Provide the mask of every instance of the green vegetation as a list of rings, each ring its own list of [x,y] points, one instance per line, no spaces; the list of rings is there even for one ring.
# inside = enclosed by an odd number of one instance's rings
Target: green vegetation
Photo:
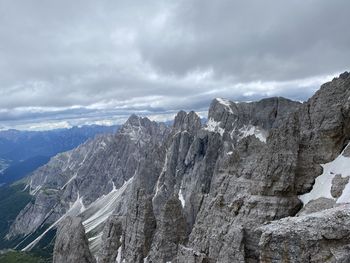
[[[32,196],[27,191],[23,191],[25,184],[16,184],[16,185],[0,187],[0,249],[9,248],[12,244],[4,239],[4,238],[8,231],[12,223],[21,210],[32,200]]]
[[[33,198],[26,189],[24,192],[25,183],[18,182],[12,185],[0,187],[0,250],[12,248],[22,241],[24,237],[19,237],[13,240],[8,240],[4,239],[6,234],[7,234],[12,223],[20,212],[27,204],[33,200]],[[52,230],[46,235],[30,253],[26,253],[18,251],[11,251],[4,254],[0,254],[0,263],[42,263],[51,262],[53,246],[55,234],[55,230]],[[28,237],[19,249],[23,248],[23,246],[29,243],[47,229],[47,224]]]
[[[56,233],[56,229],[51,229],[51,230],[47,232],[41,240],[31,249],[31,253],[32,253],[40,257],[40,258],[51,259],[53,255],[52,255]],[[45,224],[24,240],[17,248],[17,249],[21,250],[42,234],[45,230],[46,231],[49,226],[49,225]]]
[[[30,253],[21,252],[17,251],[11,251],[4,254],[0,254],[0,262],[3,263],[45,263],[48,261],[46,261],[41,258],[34,255]]]

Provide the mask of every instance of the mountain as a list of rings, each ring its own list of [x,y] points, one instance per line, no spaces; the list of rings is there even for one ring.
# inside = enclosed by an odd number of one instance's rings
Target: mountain
[[[201,120],[195,112],[179,111],[171,127],[132,115],[116,134],[99,136],[70,151],[56,155],[45,165],[36,170],[27,180],[25,189],[33,199],[19,213],[7,232],[4,243],[16,242],[16,248],[25,251],[33,251],[53,238],[57,229],[56,239],[53,251],[53,262],[176,262],[180,263],[219,262],[350,262],[349,220],[350,216],[349,198],[350,154],[350,74],[346,72],[326,83],[305,104],[278,97],[247,103],[236,103],[220,98],[214,99],[210,106],[206,124],[202,124]]]
[[[24,131],[12,130],[0,131],[0,184],[9,183],[13,182],[25,176],[39,167],[47,163],[49,159],[58,153],[73,149],[90,138],[94,138],[98,134],[113,133],[117,130],[118,126],[103,126],[94,125],[90,126],[75,127],[68,129],[61,129],[45,131]]]

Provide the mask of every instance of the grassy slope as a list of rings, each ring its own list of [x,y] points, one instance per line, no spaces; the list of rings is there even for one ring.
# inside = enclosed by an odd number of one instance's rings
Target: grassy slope
[[[46,262],[42,259],[36,256],[29,253],[20,252],[16,251],[12,251],[1,255],[0,256],[0,262],[3,263],[44,263]]]
[[[24,185],[22,184],[16,184],[16,185],[0,187],[0,248],[6,248],[6,242],[4,242],[4,238],[9,229],[10,226],[16,217],[19,213],[32,199],[32,198],[27,191],[23,191]]]
[[[10,186],[6,186],[0,187],[0,249],[6,249],[14,247],[19,242],[21,238],[14,240],[8,241],[4,239],[12,223],[15,219],[18,214],[27,204],[33,200],[33,196],[29,195],[28,191],[23,191],[25,185],[22,183],[18,183]],[[30,253],[25,253],[18,251],[14,251],[8,252],[4,254],[0,254],[0,263],[40,263],[49,262],[52,260],[49,260],[52,256],[51,252],[53,247],[52,240],[54,233],[48,237],[52,239],[50,240],[44,240],[41,245],[34,251]],[[42,259],[46,257],[46,260]]]

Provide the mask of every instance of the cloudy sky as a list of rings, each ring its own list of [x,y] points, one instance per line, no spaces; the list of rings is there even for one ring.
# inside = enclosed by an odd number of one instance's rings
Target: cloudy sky
[[[297,100],[306,100],[324,82],[329,80],[341,72],[350,69],[350,47],[349,18],[350,0],[297,0],[293,1],[251,0],[240,1],[232,0],[141,0],[52,0],[48,1],[32,0],[0,0],[0,128],[43,129],[93,123],[106,124],[123,122],[130,113],[146,115],[158,120],[168,119],[180,109],[195,110],[204,114],[213,98],[222,97],[237,101],[248,101],[270,96],[283,96]]]

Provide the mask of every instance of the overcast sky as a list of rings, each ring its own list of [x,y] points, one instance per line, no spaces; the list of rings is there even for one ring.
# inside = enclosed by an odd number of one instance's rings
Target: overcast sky
[[[283,96],[297,100],[307,100],[319,86],[350,67],[349,0],[298,0],[292,1],[262,0],[178,0],[141,0],[94,0],[0,0],[0,128],[43,129],[93,123],[107,124],[123,122],[130,113],[146,115],[158,120],[168,119],[180,109],[195,110],[204,114],[213,98],[222,97],[237,101],[248,101],[270,96]]]

